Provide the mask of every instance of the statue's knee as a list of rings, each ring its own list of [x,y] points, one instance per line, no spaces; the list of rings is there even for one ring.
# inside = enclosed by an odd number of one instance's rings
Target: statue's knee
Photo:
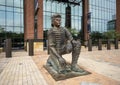
[[[76,50],[80,50],[81,47],[81,43],[80,42],[76,42],[74,46],[72,47]]]
[[[70,43],[69,42],[66,46],[66,53],[71,53],[72,51],[72,44]]]
[[[76,42],[73,47],[73,53],[78,54],[80,54],[81,47],[81,43],[80,42]]]

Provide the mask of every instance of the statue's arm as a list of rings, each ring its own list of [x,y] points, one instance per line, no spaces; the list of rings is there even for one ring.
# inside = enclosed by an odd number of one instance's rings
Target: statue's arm
[[[72,42],[73,38],[71,34],[67,28],[63,28],[65,29],[66,36],[70,42],[71,40]]]
[[[79,42],[77,41],[75,41],[72,36],[72,35],[69,31],[69,30],[65,28],[66,35],[68,39],[72,44],[73,46],[77,46],[75,45]]]

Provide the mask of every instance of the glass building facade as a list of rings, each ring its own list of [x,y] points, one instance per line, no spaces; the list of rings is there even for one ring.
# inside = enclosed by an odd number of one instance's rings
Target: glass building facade
[[[11,38],[12,39],[12,43],[16,42],[14,41],[20,41],[22,39],[23,41],[24,36],[23,38],[24,28],[24,24],[23,20],[24,22],[23,13],[23,0],[0,0],[0,30],[1,30],[0,34],[5,33],[5,37],[0,36],[0,41],[3,42],[3,40],[7,38]],[[17,37],[17,40],[16,39]]]
[[[107,23],[112,20],[113,20],[113,16],[116,16],[116,0],[89,0],[89,11],[91,14],[90,25],[91,23],[91,32],[93,31],[106,32],[108,28],[107,27]],[[43,8],[44,14],[44,30],[46,30],[50,28],[51,26],[51,15],[55,13],[60,13],[62,16],[62,26],[65,26],[65,9],[67,6],[67,4],[61,3],[56,2],[51,0],[44,0],[44,10]],[[81,27],[82,23],[81,25],[82,21],[81,23],[82,19],[81,21],[82,13],[82,3],[81,1],[80,6],[76,5],[78,6],[71,5],[71,28],[76,28],[74,29],[80,30],[82,26]]]
[[[13,42],[17,40],[14,40],[17,38],[19,40],[24,38],[23,35],[19,36],[17,36],[14,34],[13,33],[20,34],[24,34],[24,25],[23,4],[24,0],[0,0],[0,34],[2,35],[3,32],[5,32],[5,38],[2,36],[0,36],[0,42],[3,42],[4,39],[9,37],[12,38]],[[89,2],[89,11],[91,14],[90,20],[91,32],[96,31],[102,32],[106,32],[109,26],[108,27],[108,22],[117,19],[115,18],[116,14],[116,0],[88,0]],[[50,29],[51,27],[51,16],[56,13],[60,13],[62,17],[62,24],[60,24],[64,27],[66,24],[66,9],[68,6],[68,4],[67,3],[59,2],[56,0],[43,0],[43,29],[46,30]],[[82,18],[83,20],[82,16],[83,12],[82,0],[81,1],[80,4],[81,5],[76,5],[70,4],[71,12],[71,29],[77,29],[75,30],[80,31],[82,28]],[[34,35],[37,36],[37,33],[35,28],[35,31]],[[9,36],[10,33],[12,33],[12,36],[11,35]],[[74,0],[76,1],[80,1],[80,0]],[[34,27],[36,28],[38,27]]]
[[[44,6],[43,10],[44,14],[43,12],[44,17],[43,15],[44,19],[44,30],[47,30],[51,28],[51,16],[56,13],[57,13],[61,14],[62,18],[62,21],[61,26],[64,27],[65,26],[65,22],[66,10],[67,5],[68,7],[67,3],[60,2],[49,0],[44,0],[43,5]],[[82,5],[80,2],[80,5],[70,5],[71,9],[71,28],[74,29],[78,30],[78,32],[81,28],[81,24],[82,10]]]
[[[107,30],[108,29],[109,29],[107,25],[109,21],[114,20],[116,19],[115,15],[116,17],[116,0],[89,0],[89,10],[91,13],[91,31],[98,31],[102,33],[102,32],[106,32]]]
[[[116,25],[115,27],[116,24],[116,20],[112,20],[108,22],[107,25],[107,30],[115,30]]]

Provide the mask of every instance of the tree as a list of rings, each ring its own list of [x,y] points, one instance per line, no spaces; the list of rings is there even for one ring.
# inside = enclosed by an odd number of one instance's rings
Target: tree
[[[0,26],[0,33],[4,32],[4,28]]]

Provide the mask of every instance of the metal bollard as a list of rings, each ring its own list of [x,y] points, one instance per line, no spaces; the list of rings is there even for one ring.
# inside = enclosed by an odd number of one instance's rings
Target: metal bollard
[[[100,38],[98,41],[98,50],[102,50],[102,40]]]
[[[33,56],[34,52],[33,51],[33,40],[31,38],[29,41],[29,56]]]
[[[6,57],[8,58],[12,57],[12,44],[11,39],[6,39],[5,43],[5,47]]]
[[[88,41],[88,51],[92,51],[92,40],[90,38]]]
[[[3,52],[5,52],[6,46],[6,40],[4,40]]]
[[[118,49],[118,39],[115,39],[115,49]]]
[[[110,50],[111,49],[110,40],[109,38],[107,41],[107,50]]]
[[[24,50],[27,51],[27,41],[25,41],[24,46]]]

